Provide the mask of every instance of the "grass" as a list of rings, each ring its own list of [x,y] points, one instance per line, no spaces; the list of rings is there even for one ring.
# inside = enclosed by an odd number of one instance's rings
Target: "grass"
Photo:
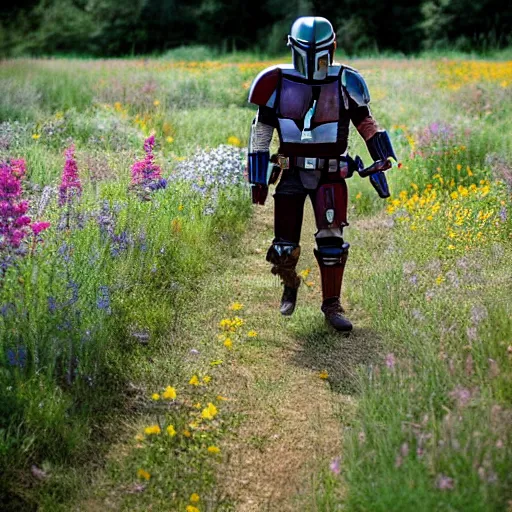
[[[350,180],[350,225],[345,234],[351,246],[344,296],[357,330],[344,340],[324,329],[319,312],[318,274],[312,270],[312,284],[301,289],[301,306],[290,322],[275,317],[280,287],[268,274],[264,253],[271,237],[271,200],[250,232],[242,240],[251,212],[247,191],[239,184],[208,194],[186,182],[151,193],[147,202],[128,189],[131,164],[143,156],[143,140],[154,132],[156,160],[168,177],[180,172],[179,165],[202,149],[227,143],[245,147],[254,109],[245,103],[250,80],[270,62],[234,59],[197,62],[195,54],[175,52],[166,59],[65,60],[16,60],[3,62],[0,104],[0,159],[23,158],[28,162],[24,190],[33,219],[51,221],[51,227],[10,267],[0,286],[0,459],[2,506],[12,510],[69,510],[72,502],[88,510],[102,509],[107,501],[127,510],[204,508],[233,509],[244,503],[308,510],[500,510],[510,501],[510,344],[511,170],[510,128],[512,69],[509,62],[452,59],[359,59],[355,63],[370,84],[373,115],[390,133],[402,166],[388,173],[393,196],[388,203],[379,199],[367,180]],[[71,227],[66,229],[67,211],[57,206],[56,190],[64,162],[62,152],[73,140],[83,188],[81,199],[70,211]],[[233,350],[225,346],[220,320],[236,315],[246,320],[232,334]],[[352,132],[349,152],[370,159],[358,135]],[[303,247],[312,246],[312,216],[306,219]],[[304,249],[300,268],[315,268],[314,256]],[[176,399],[151,398],[169,386],[177,390]],[[226,309],[235,299],[246,304],[240,313]],[[340,475],[328,468],[334,457],[340,457]],[[241,481],[240,476],[250,464],[260,469]],[[52,197],[46,206],[40,201],[44,192]],[[221,447],[220,456],[208,451],[209,446]],[[216,414],[202,413],[212,403]],[[144,432],[157,424],[161,433]],[[201,385],[188,384],[195,374]]]

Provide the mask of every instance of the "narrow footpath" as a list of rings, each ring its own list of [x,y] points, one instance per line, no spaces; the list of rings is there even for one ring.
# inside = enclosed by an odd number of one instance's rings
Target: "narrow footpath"
[[[236,261],[229,286],[233,299],[245,304],[241,315],[259,335],[238,348],[230,366],[224,369],[222,392],[233,399],[233,406],[244,418],[235,437],[226,440],[224,465],[218,473],[223,490],[237,503],[237,511],[304,511],[317,509],[317,476],[333,464],[335,472],[343,463],[340,457],[343,425],[349,425],[355,406],[355,373],[357,365],[371,360],[371,349],[361,312],[348,309],[351,318],[357,327],[349,338],[326,327],[320,308],[321,296],[319,272],[313,252],[315,227],[312,209],[307,202],[302,237],[302,252],[298,269],[305,277],[300,289],[297,309],[292,317],[283,317],[278,313],[281,287],[277,278],[270,274],[265,254],[273,235],[273,205],[271,197],[265,206],[257,208],[243,245],[246,255]]]

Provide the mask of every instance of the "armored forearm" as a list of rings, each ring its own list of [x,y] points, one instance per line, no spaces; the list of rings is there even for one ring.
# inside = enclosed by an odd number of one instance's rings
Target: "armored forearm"
[[[371,138],[366,141],[367,147],[370,154],[374,161],[381,160],[385,160],[389,158],[393,158],[397,162],[397,158],[393,148],[388,134],[385,130],[381,130],[376,133]]]
[[[265,124],[260,121],[257,115],[251,126],[250,140],[248,154],[248,176],[250,184],[268,185],[268,171],[270,159],[269,149],[273,133],[273,127],[269,125]]]

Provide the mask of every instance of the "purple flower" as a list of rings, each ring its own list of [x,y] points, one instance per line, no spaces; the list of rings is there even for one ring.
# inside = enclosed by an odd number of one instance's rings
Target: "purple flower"
[[[11,349],[7,350],[7,359],[10,366],[22,368],[26,366],[27,355],[27,351],[25,347],[19,347],[14,350]]]
[[[102,310],[106,311],[109,315],[111,311],[110,304],[110,297],[109,288],[106,286],[100,286],[99,291],[97,302],[97,307]]]
[[[459,407],[463,407],[468,404],[472,397],[472,391],[466,388],[459,386],[457,386],[454,390],[449,393],[449,397],[455,400],[458,406]]]

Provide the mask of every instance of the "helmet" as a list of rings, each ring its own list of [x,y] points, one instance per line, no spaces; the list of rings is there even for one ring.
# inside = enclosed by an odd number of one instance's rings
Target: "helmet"
[[[322,80],[327,76],[328,66],[332,65],[334,56],[334,52],[336,45],[336,37],[332,24],[326,19],[322,17],[300,17],[293,24],[291,28],[291,33],[288,37],[288,45],[292,50],[293,63],[295,70],[309,80]]]

